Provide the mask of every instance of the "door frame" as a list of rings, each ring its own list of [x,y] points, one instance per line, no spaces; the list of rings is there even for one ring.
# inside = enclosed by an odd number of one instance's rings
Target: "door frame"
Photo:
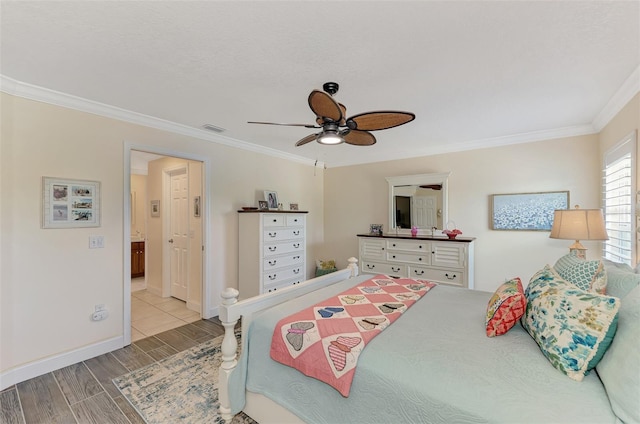
[[[202,191],[203,195],[202,204],[203,212],[202,221],[203,259],[206,252],[210,251],[211,241],[211,204],[210,185],[212,169],[210,160],[206,157],[196,154],[135,143],[125,140],[123,144],[123,210],[123,330],[123,346],[131,345],[131,250],[130,245],[131,241],[131,180],[131,151],[134,150],[202,162],[204,168],[202,174]],[[211,262],[207,260],[202,260],[202,298],[200,315],[203,319],[212,318],[207,314],[214,309],[211,300],[211,294],[213,290],[211,280]]]

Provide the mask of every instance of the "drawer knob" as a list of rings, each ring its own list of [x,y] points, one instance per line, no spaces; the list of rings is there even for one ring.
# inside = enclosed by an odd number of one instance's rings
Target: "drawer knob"
[[[419,261],[423,261],[421,260],[424,258],[420,257],[418,259]]]
[[[397,257],[395,255],[391,255],[393,256],[391,257],[395,259]]]
[[[419,245],[419,249],[422,249],[424,247],[421,245]]]
[[[275,223],[278,221],[275,219],[273,219],[273,222]]]
[[[393,243],[393,247],[396,247],[396,245],[397,244]]]

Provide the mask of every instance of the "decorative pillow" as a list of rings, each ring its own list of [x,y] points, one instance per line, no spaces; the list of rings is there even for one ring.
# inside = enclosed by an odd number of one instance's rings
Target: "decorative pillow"
[[[628,265],[614,262],[604,259],[603,261],[607,275],[607,294],[622,299],[637,286],[640,285],[640,274],[635,273],[633,268]]]
[[[515,325],[524,313],[526,305],[526,301],[522,284],[520,278],[516,277],[502,284],[496,291],[489,301],[487,308],[486,318],[485,322],[486,328],[486,336],[491,337],[498,336],[504,334]]]
[[[590,291],[602,294],[606,294],[607,281],[607,277],[603,263],[599,260],[592,260],[588,261],[580,258],[574,254],[570,253],[558,259],[553,268],[563,279],[574,284],[583,290]]]
[[[560,370],[573,380],[581,381],[588,372],[597,365],[611,343],[617,327],[617,316],[620,305],[620,299],[582,290],[562,279],[547,265],[533,276],[525,292],[527,300],[526,311],[520,322],[538,344],[541,350],[554,367]]]
[[[636,286],[622,301],[619,311],[619,317],[617,333],[609,348],[596,368],[597,372],[605,387],[615,415],[622,421],[626,423],[640,423],[640,357],[638,353],[640,349],[640,287]]]

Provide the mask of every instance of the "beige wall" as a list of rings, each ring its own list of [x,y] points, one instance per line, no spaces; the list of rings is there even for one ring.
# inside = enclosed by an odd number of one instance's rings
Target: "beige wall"
[[[569,190],[571,203],[592,208],[599,208],[600,178],[598,136],[591,135],[464,152],[346,167],[330,168],[325,172],[325,245],[322,250],[323,257],[337,259],[341,266],[346,265],[345,258],[358,255],[357,233],[367,233],[371,223],[383,223],[388,230],[388,185],[384,177],[429,173],[451,172],[449,179],[449,220],[453,220],[466,236],[475,237],[475,288],[481,290],[492,291],[506,279],[519,276],[526,284],[534,272],[548,263],[553,264],[558,257],[568,251],[569,241],[549,239],[549,232],[515,231],[493,231],[489,229],[489,196],[493,194]],[[598,243],[584,242],[590,256],[599,256]],[[350,205],[341,208],[334,205]]]
[[[146,187],[147,175],[131,175],[131,191],[132,195],[131,216],[131,234],[136,235],[139,230],[140,235],[144,237],[146,230],[146,206],[147,202]]]
[[[20,374],[28,366],[40,364],[91,346],[123,338],[123,323],[124,279],[125,258],[130,256],[130,249],[124,250],[124,144],[128,143],[179,152],[202,158],[209,166],[207,221],[211,222],[208,237],[211,243],[205,255],[211,270],[206,283],[211,287],[210,302],[218,306],[220,291],[227,286],[237,287],[237,211],[241,206],[255,205],[265,189],[276,190],[282,200],[297,202],[302,210],[308,210],[309,276],[313,270],[314,251],[323,241],[323,170],[307,165],[111,119],[9,95],[2,92],[0,179],[0,248],[2,253],[0,272],[0,378]],[[102,182],[101,226],[97,228],[63,229],[41,229],[41,176],[95,180]],[[105,304],[110,314],[107,320],[93,323],[89,318],[96,304]],[[88,249],[89,235],[104,235],[104,249]],[[46,371],[46,364],[38,367]]]

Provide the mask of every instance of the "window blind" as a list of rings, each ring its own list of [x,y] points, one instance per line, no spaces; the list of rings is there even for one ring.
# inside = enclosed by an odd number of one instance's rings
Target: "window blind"
[[[612,261],[633,265],[635,247],[634,228],[634,205],[633,201],[634,189],[634,183],[635,137],[629,137],[605,154],[605,160],[603,172],[603,210],[605,218],[605,224],[609,239],[603,243],[603,257]]]

